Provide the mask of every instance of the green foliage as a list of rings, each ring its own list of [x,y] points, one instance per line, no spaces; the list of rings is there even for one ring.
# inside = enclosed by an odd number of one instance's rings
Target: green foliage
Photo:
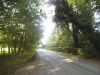
[[[10,53],[12,52],[17,53],[23,50],[30,50],[34,47],[36,47],[39,43],[40,39],[42,36],[42,26],[40,24],[41,20],[42,21],[40,17],[41,17],[39,10],[40,12],[40,10],[38,6],[39,6],[39,1],[35,0],[24,0],[26,1],[21,0],[15,1],[17,0],[11,1],[13,0],[1,0],[0,3],[1,4],[0,11],[0,32],[1,36],[0,37],[1,41],[0,42],[2,42],[1,46],[2,48],[2,45],[8,46],[9,52]]]
[[[96,31],[96,27],[95,23],[96,23],[94,14],[97,13],[99,13],[100,7],[99,8],[100,4],[100,0],[63,0],[62,2],[59,0],[58,0],[53,3],[56,7],[55,12],[56,13],[55,16],[54,20],[56,23],[59,30],[59,25],[62,28],[63,27],[67,30],[63,32],[65,32],[69,30],[70,31],[71,31],[71,35],[69,35],[73,38],[71,40],[73,43],[71,47],[76,48],[81,48],[85,51],[83,51],[84,55],[94,56],[94,55],[96,56],[99,52],[100,54],[100,39],[99,41],[100,37],[100,31],[99,33],[97,29]],[[65,38],[68,39],[67,37],[64,37],[68,35],[68,33],[65,33],[62,38],[57,41],[60,41]],[[64,45],[65,41],[61,42],[63,43],[59,42],[63,45]],[[69,41],[66,41],[66,43],[69,43]],[[73,26],[70,26],[70,22],[72,25]],[[71,29],[69,28],[71,27]],[[59,47],[59,44],[58,45]],[[74,52],[74,49],[73,50]]]
[[[85,45],[84,45],[82,49],[83,49],[84,56],[89,58],[90,57],[95,57],[95,52],[96,54],[94,46],[92,45],[94,44],[88,43]]]
[[[65,47],[69,48],[72,47],[72,39],[71,32],[65,28],[60,28],[59,26],[58,30],[56,27],[55,30],[52,34],[51,38],[49,39],[47,44],[49,45],[47,46],[56,47],[60,47],[67,48]],[[65,36],[65,34],[66,34],[66,35]]]
[[[10,75],[15,72],[15,70],[25,65],[22,64],[24,64],[32,58],[33,60],[33,54],[35,57],[36,52],[34,49],[33,51],[25,52],[20,55],[20,54],[13,55],[9,54],[4,55],[0,55],[0,75]]]
[[[42,37],[42,33],[43,31],[41,23],[42,22],[41,17],[42,17],[40,12],[39,3],[40,5],[40,0],[0,0],[0,75],[9,75],[9,72],[11,72],[17,68],[21,65],[26,61],[30,59],[31,57],[35,55],[36,51],[35,51],[39,44],[40,40]]]

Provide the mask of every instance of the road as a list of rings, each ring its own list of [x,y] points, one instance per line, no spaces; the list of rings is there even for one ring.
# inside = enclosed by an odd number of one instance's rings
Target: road
[[[22,68],[17,70],[14,75],[100,75],[100,64],[98,63],[96,63],[91,60],[79,59],[75,57],[71,56],[67,56],[65,57],[61,55],[57,54],[54,52],[48,50],[40,49],[39,48],[37,55],[37,57],[35,61],[31,61],[28,63]]]

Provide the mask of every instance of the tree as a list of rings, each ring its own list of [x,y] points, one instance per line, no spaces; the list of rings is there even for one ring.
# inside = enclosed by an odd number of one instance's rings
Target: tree
[[[74,0],[65,0],[59,1],[61,0],[56,0],[52,2],[51,0],[51,4],[52,3],[56,6],[55,15],[55,20],[57,24],[57,25],[61,25],[62,28],[62,26],[65,27],[70,27],[70,23],[72,26],[72,34],[74,46],[72,47],[76,48],[80,47],[80,34],[84,35],[82,36],[85,37],[94,47],[96,52],[97,51],[98,53],[99,49],[98,51],[100,43],[100,42],[97,41],[99,41],[98,39],[99,37],[100,38],[98,35],[99,35],[100,33],[98,33],[95,29],[95,19],[94,15],[96,11],[97,12],[99,9],[99,5],[100,1],[98,0],[76,0],[78,1]],[[81,44],[83,43],[82,41]],[[96,37],[98,36],[98,38]]]
[[[67,48],[71,48],[73,44],[72,40],[71,31],[69,30],[70,31],[66,30],[67,29],[63,27],[61,28],[60,26],[59,28],[55,28],[54,32],[52,34],[51,38],[49,39],[47,44],[49,45],[47,46],[54,47],[60,47]],[[65,34],[66,34],[66,35],[65,36]]]
[[[40,23],[42,21],[41,18],[39,6],[39,1],[35,0],[17,0],[19,1],[13,0],[1,0],[0,3],[0,34],[2,34],[2,36],[0,36],[3,40],[2,41],[7,47],[8,45],[9,53],[12,52],[16,53],[27,50],[31,50],[34,46],[34,49],[39,43],[39,41],[42,36],[42,27]]]

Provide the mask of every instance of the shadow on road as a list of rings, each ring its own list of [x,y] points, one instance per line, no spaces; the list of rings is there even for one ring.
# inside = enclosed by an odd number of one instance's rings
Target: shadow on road
[[[57,54],[51,51],[45,50],[41,50],[43,49],[39,50],[38,51],[38,52],[34,60],[31,60],[27,63],[26,63],[24,67],[16,71],[14,75],[67,75],[65,74],[70,75],[100,75],[100,71],[99,73],[100,68],[100,64],[97,64],[87,60],[81,59],[76,58],[78,57],[71,57],[69,56],[65,58],[66,57]]]

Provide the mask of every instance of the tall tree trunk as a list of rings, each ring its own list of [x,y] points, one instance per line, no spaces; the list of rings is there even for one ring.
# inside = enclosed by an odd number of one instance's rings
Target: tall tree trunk
[[[72,14],[73,10],[71,10],[69,6],[67,1],[66,0],[62,0],[62,4],[65,10],[63,11],[67,14],[65,15],[68,15],[69,18],[68,18],[70,22],[74,23],[72,24],[73,32],[72,30],[73,42],[74,48],[78,48],[78,32],[79,28],[78,27],[78,22],[77,24],[76,19],[73,13]]]
[[[74,24],[72,25],[73,31],[72,32],[73,40],[73,44],[74,48],[78,48],[79,47],[78,44],[78,26]]]
[[[3,51],[2,46],[1,45],[1,55]]]
[[[20,45],[18,49],[18,53],[20,53],[22,48],[22,45]]]
[[[8,47],[8,53],[11,53],[9,44]]]

